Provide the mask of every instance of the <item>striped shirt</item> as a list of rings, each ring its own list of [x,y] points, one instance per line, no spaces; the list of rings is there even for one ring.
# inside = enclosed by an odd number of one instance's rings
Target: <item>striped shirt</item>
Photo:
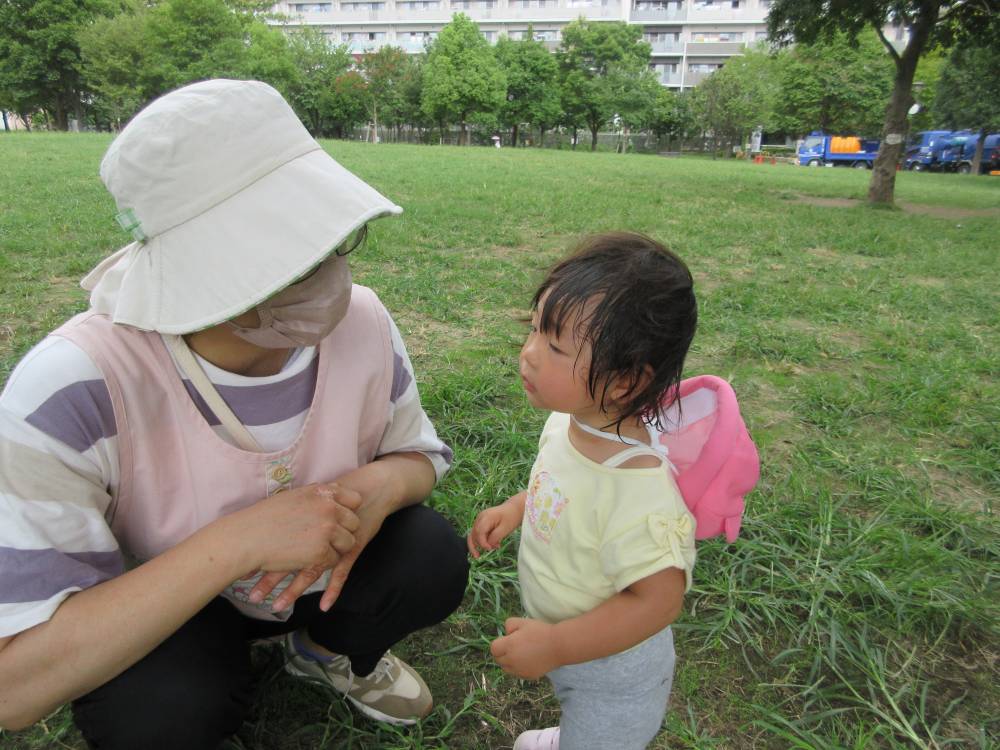
[[[109,391],[97,366],[84,351],[63,337],[49,336],[32,349],[16,367],[0,397],[0,637],[14,634],[47,620],[68,595],[118,575],[124,570],[124,557],[105,518],[119,481],[117,429]],[[265,451],[279,451],[290,445],[300,433],[315,390],[319,359],[315,347],[297,349],[276,376],[246,377],[223,370],[194,355],[219,393]],[[429,457],[439,480],[450,467],[453,452],[439,438],[422,408],[409,357],[396,325],[388,318],[394,361],[388,423],[376,453],[419,452]],[[220,438],[235,444],[192,385],[183,377],[189,395]]]

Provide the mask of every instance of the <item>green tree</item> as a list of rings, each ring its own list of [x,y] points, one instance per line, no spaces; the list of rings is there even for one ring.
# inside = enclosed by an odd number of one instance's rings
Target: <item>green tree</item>
[[[320,31],[313,27],[302,27],[289,36],[291,55],[299,74],[293,88],[289,93],[289,102],[314,136],[326,134],[334,127],[335,111],[340,105],[334,99],[335,82],[351,68],[353,60],[346,45],[335,45]]]
[[[328,100],[326,115],[334,136],[342,138],[348,136],[351,130],[366,119],[368,95],[366,81],[358,71],[350,70],[338,76],[333,83],[333,87]]]
[[[93,94],[92,105],[98,125],[104,123],[117,130],[146,103],[141,89],[140,80],[146,62],[145,25],[148,19],[147,6],[137,0],[113,18],[100,18],[79,31],[78,36],[81,58],[81,73],[87,87]]]
[[[830,133],[877,134],[882,123],[893,83],[893,64],[874,32],[867,32],[852,40],[843,32],[810,44],[801,44],[782,54],[777,67],[780,91],[776,107],[777,127],[782,130],[802,136],[815,128]]]
[[[651,46],[642,40],[642,28],[622,22],[593,22],[580,18],[564,27],[559,53],[559,61],[562,74],[562,100],[567,122],[575,128],[577,123],[583,123],[592,131],[591,150],[596,150],[598,132],[617,112],[622,103],[621,90],[632,80],[637,86],[648,68]]]
[[[1000,43],[991,21],[1000,13],[1000,0],[856,0],[852,2],[821,0],[773,0],[768,17],[769,37],[777,43],[812,43],[821,38],[829,39],[841,31],[854,40],[864,28],[873,27],[888,51],[895,65],[894,86],[885,112],[881,146],[875,161],[867,198],[875,204],[891,204],[893,200],[896,168],[904,149],[908,126],[908,111],[913,103],[912,87],[918,61],[923,54],[940,44],[948,46],[957,39],[974,37],[995,45]],[[891,23],[905,26],[909,32],[908,42],[898,51],[882,30]]]
[[[376,143],[380,116],[385,124],[395,125],[403,108],[403,100],[404,94],[402,82],[408,71],[410,64],[409,56],[401,47],[385,46],[363,57],[361,65],[367,84],[365,104],[368,116],[372,124],[370,140]]]
[[[468,145],[469,140],[467,125],[473,114],[480,112],[495,112],[503,104],[507,83],[504,75],[488,43],[480,33],[477,25],[466,14],[454,14],[451,22],[444,27],[429,48],[423,76],[422,105],[426,114],[441,124],[458,121],[461,126],[460,144]]]
[[[241,21],[222,0],[167,0],[150,9],[144,28],[144,43],[146,51],[146,63],[142,71],[141,86],[144,99],[148,100],[188,83],[215,77],[238,77],[244,68],[246,46]]]
[[[742,144],[756,128],[773,129],[775,119],[774,110],[778,96],[778,82],[775,59],[762,50],[749,50],[743,55],[731,57],[722,68],[711,75],[694,89],[692,102],[699,124],[712,135],[714,153],[722,149],[728,154],[732,152],[732,146]]]
[[[653,104],[647,126],[658,139],[667,138],[668,151],[672,142],[675,138],[682,137],[694,127],[694,117],[691,111],[689,101],[691,97],[688,92],[678,93],[664,87],[660,87]]]
[[[122,6],[114,0],[1,0],[0,5],[0,108],[13,110],[24,116],[35,110],[43,110],[57,129],[66,131],[71,113],[79,120],[83,115],[84,84],[80,74],[80,52],[77,36],[81,29],[96,19],[111,16]]]
[[[288,36],[278,28],[270,26],[257,19],[250,19],[245,25],[246,48],[239,77],[267,82],[288,98],[300,83],[302,73],[296,66]]]
[[[990,132],[1000,132],[1000,45],[980,46],[960,45],[953,50],[941,72],[934,104],[935,114],[943,126],[954,128],[965,127],[979,131],[979,137],[971,168],[971,174],[979,174],[982,160],[986,134]]]
[[[512,129],[512,146],[518,146],[520,124],[539,125],[544,140],[544,131],[556,122],[560,114],[560,106],[557,62],[544,44],[533,37],[533,30],[530,26],[527,36],[519,40],[512,40],[502,35],[493,50],[505,74],[507,82],[506,98],[498,113],[501,124]]]

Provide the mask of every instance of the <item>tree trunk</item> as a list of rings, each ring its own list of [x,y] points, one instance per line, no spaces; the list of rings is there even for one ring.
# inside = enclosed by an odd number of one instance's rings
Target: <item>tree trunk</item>
[[[574,124],[573,131],[572,150],[576,149],[578,138],[578,128]]]
[[[544,140],[546,129],[544,126],[540,126],[540,133],[538,145],[539,148],[544,148]]]
[[[512,131],[511,142],[511,147],[516,148],[518,144],[519,130],[519,123],[514,123]]]
[[[867,197],[869,203],[876,205],[892,205],[897,166],[903,153],[909,126],[908,111],[913,103],[912,88],[915,71],[919,58],[938,19],[938,3],[932,3],[925,12],[918,15],[911,27],[910,39],[902,54],[898,53],[884,35],[881,28],[877,26],[876,30],[893,59],[896,67],[894,86],[886,111],[881,144],[875,160]]]
[[[599,126],[591,126],[590,130],[592,135],[591,150],[593,152],[595,152],[597,148]]]
[[[2,114],[3,125],[5,131],[10,131],[10,127],[9,125],[8,118],[6,110],[1,110],[0,114]]]
[[[979,132],[979,136],[971,166],[970,174],[975,175],[979,175],[981,170],[982,159],[984,151],[985,141],[987,133],[985,129],[981,129]]]
[[[22,123],[24,124],[26,132],[31,132],[31,126],[28,112],[17,112],[18,115]]]
[[[459,146],[464,146],[468,145],[467,140],[467,123],[464,114],[461,120],[461,127],[459,137]]]

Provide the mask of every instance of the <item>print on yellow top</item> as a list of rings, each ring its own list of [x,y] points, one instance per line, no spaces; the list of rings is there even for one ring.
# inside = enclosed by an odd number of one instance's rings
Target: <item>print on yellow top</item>
[[[526,505],[527,513],[532,530],[537,538],[545,543],[549,543],[560,516],[569,501],[560,490],[551,474],[545,471],[538,471],[535,476],[528,490]]]

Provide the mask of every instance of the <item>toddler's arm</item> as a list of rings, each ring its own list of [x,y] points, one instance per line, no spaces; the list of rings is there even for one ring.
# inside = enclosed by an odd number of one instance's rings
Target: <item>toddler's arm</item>
[[[501,504],[490,508],[479,513],[467,537],[467,546],[472,557],[479,559],[479,549],[494,550],[498,548],[500,542],[515,529],[519,527],[523,518],[526,499],[526,492],[522,491]]]
[[[681,612],[686,583],[684,572],[678,568],[667,568],[638,581],[585,614],[554,624],[523,618],[508,618],[505,624],[507,635],[496,639],[491,646],[491,651],[499,664],[506,672],[525,679],[536,679],[560,666],[588,661],[624,651],[658,632],[674,621]]]

